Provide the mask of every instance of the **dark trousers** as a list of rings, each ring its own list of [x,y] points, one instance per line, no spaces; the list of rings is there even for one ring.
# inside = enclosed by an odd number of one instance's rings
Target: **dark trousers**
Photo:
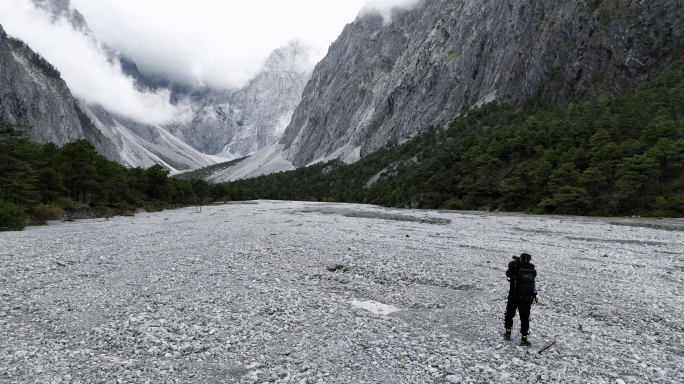
[[[531,303],[520,302],[513,298],[509,297],[506,309],[505,318],[505,329],[511,329],[513,325],[513,320],[518,309],[520,317],[521,323],[521,334],[524,336],[528,335],[529,329],[529,321],[531,309]]]

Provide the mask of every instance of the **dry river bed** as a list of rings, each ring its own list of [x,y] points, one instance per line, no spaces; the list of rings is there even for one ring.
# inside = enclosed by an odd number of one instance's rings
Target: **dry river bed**
[[[357,205],[262,201],[205,207],[200,214],[193,208],[109,219],[57,222],[16,233],[0,233],[0,383],[613,383],[684,383],[684,220],[604,219],[470,212],[393,210]],[[508,287],[504,272],[512,255],[529,251],[538,270],[539,303],[532,307],[530,349],[518,346],[519,320],[515,324],[513,342],[502,339],[503,317]],[[555,340],[556,344],[541,355],[537,351]]]

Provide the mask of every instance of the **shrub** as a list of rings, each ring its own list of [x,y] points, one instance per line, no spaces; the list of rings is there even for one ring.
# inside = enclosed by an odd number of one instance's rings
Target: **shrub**
[[[24,229],[25,225],[24,216],[24,212],[22,208],[16,205],[9,203],[0,200],[0,231],[4,231],[8,230],[13,231],[20,231]]]
[[[71,198],[67,197],[58,197],[54,202],[55,205],[58,206],[63,209],[73,208],[75,204],[74,205],[74,201]]]
[[[70,209],[77,208],[90,208],[89,204],[84,203],[76,201],[77,202],[73,201],[70,197],[57,197],[59,198],[55,199],[54,204],[55,205],[65,210]]]
[[[43,221],[52,220],[60,220],[65,213],[63,209],[58,206],[49,204],[40,204],[35,206],[33,210],[34,215],[36,219]]]

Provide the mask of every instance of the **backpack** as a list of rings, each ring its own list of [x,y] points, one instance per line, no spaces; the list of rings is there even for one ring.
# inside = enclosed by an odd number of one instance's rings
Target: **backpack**
[[[535,280],[535,272],[533,266],[523,264],[518,268],[515,279],[515,293],[517,301],[532,303],[536,297]]]

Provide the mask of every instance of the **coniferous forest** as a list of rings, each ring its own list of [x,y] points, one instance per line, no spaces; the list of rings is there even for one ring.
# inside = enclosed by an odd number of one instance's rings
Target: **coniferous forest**
[[[0,229],[21,230],[27,223],[38,223],[61,218],[67,210],[88,210],[101,217],[122,214],[131,214],[138,208],[152,210],[206,203],[214,197],[210,194],[220,192],[221,187],[211,186],[203,180],[179,180],[168,177],[169,171],[158,165],[144,170],[139,168],[129,169],[98,154],[89,142],[82,140],[67,144],[60,148],[54,144],[39,145],[31,141],[13,124],[0,122]]]
[[[434,127],[402,144],[392,143],[350,165],[335,161],[256,178],[221,184],[209,184],[203,180],[169,177],[169,172],[159,165],[146,169],[128,169],[97,154],[93,146],[82,139],[60,148],[53,144],[39,145],[30,141],[12,124],[0,122],[0,229],[21,229],[28,223],[38,223],[61,217],[65,210],[87,207],[100,216],[132,213],[137,207],[153,210],[226,200],[270,199],[365,203],[404,208],[489,210],[580,215],[677,217],[684,215],[684,64],[677,62],[635,90],[613,98],[605,96],[573,104],[565,108],[551,107],[534,97],[517,108],[495,102],[476,109],[468,109],[445,127]]]

